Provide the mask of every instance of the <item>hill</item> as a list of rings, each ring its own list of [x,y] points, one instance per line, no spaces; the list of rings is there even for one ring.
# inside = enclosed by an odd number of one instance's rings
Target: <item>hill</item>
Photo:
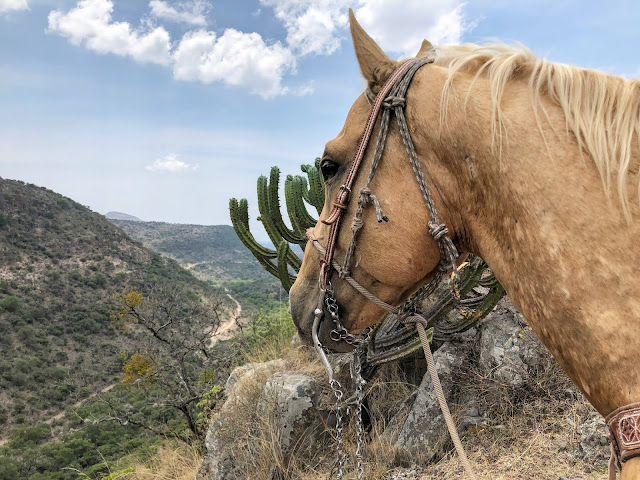
[[[106,212],[105,217],[110,220],[119,220],[136,221],[140,221],[142,220],[137,217],[126,213],[111,211],[107,213]]]
[[[30,424],[51,417],[77,401],[115,382],[121,372],[123,362],[120,353],[136,344],[135,331],[124,334],[112,328],[113,294],[122,294],[131,286],[143,289],[148,285],[168,285],[187,295],[206,296],[215,294],[214,287],[196,278],[174,261],[149,250],[133,240],[104,217],[69,199],[44,188],[0,178],[0,332],[0,440],[16,424]]]
[[[140,242],[149,249],[162,253],[176,260],[201,278],[212,279],[218,281],[237,279],[244,280],[259,278],[263,279],[272,278],[261,266],[258,262],[240,241],[231,226],[223,225],[211,226],[167,223],[159,222],[137,222],[122,220],[110,220],[134,239]]]

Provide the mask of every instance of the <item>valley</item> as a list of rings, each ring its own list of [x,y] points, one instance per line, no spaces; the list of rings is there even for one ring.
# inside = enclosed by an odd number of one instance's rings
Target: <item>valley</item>
[[[127,220],[109,220],[68,198],[46,189],[18,181],[0,179],[0,382],[0,480],[63,480],[75,478],[67,468],[83,471],[92,479],[107,467],[106,461],[154,444],[159,434],[183,436],[183,416],[177,408],[148,409],[162,398],[193,415],[208,404],[198,407],[194,399],[180,407],[180,390],[172,393],[171,377],[158,377],[163,371],[150,372],[146,362],[175,362],[171,354],[184,348],[187,369],[202,395],[223,381],[231,368],[243,359],[243,345],[253,344],[252,332],[235,339],[238,320],[244,315],[245,326],[262,309],[277,309],[286,299],[276,279],[272,279],[237,239],[231,226],[178,225]],[[123,305],[138,308],[142,321],[125,313]],[[162,310],[180,312],[179,316],[159,314]],[[196,352],[202,337],[204,357]],[[215,405],[217,395],[206,401]],[[198,432],[204,427],[193,425]]]

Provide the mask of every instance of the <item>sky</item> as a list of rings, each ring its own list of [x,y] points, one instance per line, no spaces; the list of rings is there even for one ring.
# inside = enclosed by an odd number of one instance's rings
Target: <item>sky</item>
[[[397,58],[416,54],[424,37],[437,45],[494,40],[522,43],[549,60],[602,70],[630,78],[640,76],[640,1],[555,0],[235,0],[0,0],[0,176],[45,186],[99,212],[121,211],[145,220],[212,225],[229,224],[228,199],[248,197],[252,219],[257,216],[256,179],[277,164],[284,174],[298,174],[300,164],[311,163],[341,128],[350,106],[364,88],[348,33],[347,8],[352,7],[363,26],[390,56]],[[263,240],[267,235],[253,227],[256,237]]]

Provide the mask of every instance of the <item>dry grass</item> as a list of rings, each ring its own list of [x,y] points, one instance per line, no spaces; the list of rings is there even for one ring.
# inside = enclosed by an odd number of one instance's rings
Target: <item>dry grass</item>
[[[193,480],[201,464],[202,457],[196,448],[168,441],[159,448],[154,457],[145,462],[130,457],[126,457],[120,461],[120,465],[109,468],[113,472],[105,478],[112,480]],[[130,465],[123,468],[122,464]]]
[[[592,466],[586,465],[572,453],[576,450],[578,440],[575,426],[580,419],[587,415],[591,408],[584,400],[575,400],[569,405],[547,398],[523,405],[522,410],[502,424],[495,425],[475,434],[468,434],[463,441],[467,452],[480,480],[557,480],[561,478],[574,479],[607,479],[606,470],[601,468],[592,472]],[[439,462],[423,470],[418,478],[422,480],[439,479],[456,479],[462,477],[462,469],[459,460],[452,452]],[[549,411],[557,409],[561,412],[553,414]]]
[[[462,398],[474,398],[476,406],[491,419],[489,427],[464,434],[463,443],[480,480],[559,480],[602,480],[607,478],[605,465],[585,465],[576,453],[578,449],[578,426],[593,411],[553,361],[549,363],[522,388],[516,389],[493,381],[466,365],[456,376]],[[274,416],[270,414],[256,415],[256,406],[270,372],[264,371],[255,374],[240,386],[231,412],[221,412],[215,424],[219,431],[221,443],[229,451],[235,465],[234,479],[270,478],[272,469],[280,472],[279,480],[324,480],[329,478],[335,457],[334,429],[327,427],[318,437],[318,432],[303,432],[290,454],[284,455]],[[364,451],[364,478],[371,480],[415,479],[420,480],[465,478],[455,452],[447,454],[439,462],[432,464],[419,456],[409,457],[395,449],[383,431],[401,427],[401,421],[394,425],[391,418],[408,411],[408,399],[417,386],[407,380],[398,365],[388,365],[379,370],[374,380],[367,385],[367,411],[371,418],[369,436]],[[289,342],[282,342],[279,347],[258,349],[252,353],[251,359],[256,362],[285,357],[285,372],[307,373],[326,385],[325,371],[309,349],[291,347]],[[184,473],[157,473],[171,468],[136,467],[136,473],[123,478],[134,480],[190,480],[200,462],[199,457],[184,463]],[[345,428],[345,449],[350,459],[346,464],[344,480],[354,480],[356,476],[353,461],[355,454],[355,426],[352,420]],[[330,405],[331,393],[326,390],[323,398]],[[167,465],[167,454],[157,461]]]

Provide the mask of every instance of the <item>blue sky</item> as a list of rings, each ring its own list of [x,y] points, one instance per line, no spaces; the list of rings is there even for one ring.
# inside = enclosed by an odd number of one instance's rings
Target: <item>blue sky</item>
[[[363,87],[347,31],[346,13],[349,6],[380,45],[393,57],[416,53],[423,37],[437,44],[492,39],[521,42],[546,58],[632,77],[640,76],[640,6],[637,2],[489,0],[461,2],[456,0],[181,0],[0,0],[0,176],[42,185],[72,198],[98,212],[123,211],[147,220],[205,224],[229,224],[227,206],[229,197],[248,197],[255,218],[255,180],[276,164],[286,173],[298,173],[299,164],[311,162],[341,127],[348,109]]]

